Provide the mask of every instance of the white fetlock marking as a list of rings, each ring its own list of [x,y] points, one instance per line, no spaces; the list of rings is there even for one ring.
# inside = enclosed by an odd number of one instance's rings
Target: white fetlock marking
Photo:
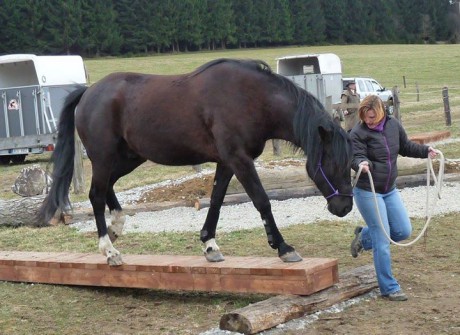
[[[110,226],[112,230],[117,236],[121,236],[122,234],[124,225],[126,220],[126,216],[124,215],[123,211],[119,211],[115,210],[112,213],[111,226]]]
[[[202,251],[206,252],[210,247],[213,251],[217,251],[220,250],[220,249],[216,243],[215,239],[214,238],[205,242],[204,250]]]
[[[120,252],[114,248],[111,241],[107,234],[105,235],[99,239],[99,249],[102,254],[108,258],[109,258],[120,255]]]

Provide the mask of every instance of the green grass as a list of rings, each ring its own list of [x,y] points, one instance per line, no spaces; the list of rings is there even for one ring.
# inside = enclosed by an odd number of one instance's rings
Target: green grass
[[[344,76],[372,76],[388,88],[398,86],[401,93],[401,111],[403,123],[409,134],[449,129],[455,139],[460,137],[459,121],[460,117],[460,86],[456,69],[460,56],[460,49],[459,45],[439,44],[437,45],[361,45],[275,48],[269,49],[252,49],[160,55],[146,57],[89,59],[85,60],[91,83],[98,81],[107,74],[118,71],[128,71],[161,74],[176,74],[189,72],[206,62],[220,57],[239,58],[255,58],[264,60],[276,70],[276,58],[288,55],[297,55],[333,52],[341,58]],[[166,167],[151,163],[146,163],[129,175],[121,179],[116,185],[116,192],[143,185],[176,178],[193,173],[191,167]],[[0,166],[0,199],[9,199],[18,197],[11,190],[11,186],[24,165]],[[452,126],[446,128],[441,90],[443,86],[448,86],[450,91],[450,104],[452,112]],[[28,156],[26,163],[38,163],[45,168],[49,155]],[[457,143],[453,143],[444,147],[450,158],[460,158],[460,153]],[[91,170],[90,164],[86,159],[85,163],[86,189],[89,189]],[[81,201],[87,198],[86,194],[81,195],[72,195],[72,201]],[[262,159],[274,159],[270,149],[264,152]],[[420,102],[416,101],[415,88],[416,82],[420,90]],[[282,158],[291,157],[290,152],[285,150]],[[406,87],[403,86],[403,76],[406,76]],[[204,166],[213,169],[214,164],[209,164]]]
[[[176,335],[195,334],[216,326],[221,314],[267,298],[267,295],[247,294],[232,294],[185,292],[169,292],[141,289],[130,289],[78,287],[0,282],[0,334],[6,334],[94,334],[103,327],[104,333]],[[417,277],[421,260],[426,270],[430,269],[453,276],[458,275],[459,254],[454,252],[459,242],[458,226],[455,213],[442,217],[433,218],[427,239],[419,242],[411,248],[394,248],[392,252],[395,259],[395,271],[404,278],[404,283],[415,281],[412,285],[416,285],[421,280]],[[365,253],[355,260],[349,256],[349,244],[356,223],[319,222],[315,224],[300,224],[282,229],[284,237],[305,257],[329,257],[338,259],[341,271],[371,263],[371,253]],[[0,250],[96,252],[96,234],[80,234],[66,225],[39,229],[23,227],[16,229],[0,228]],[[192,233],[164,233],[124,234],[115,245],[125,254],[170,254],[193,255],[200,254],[198,232]],[[268,246],[263,228],[218,234],[219,245],[226,256],[277,256]],[[425,220],[414,220],[414,235],[418,234]],[[388,308],[377,300],[372,309]]]
[[[120,71],[129,71],[156,74],[179,74],[189,72],[206,62],[220,57],[261,59],[265,61],[276,71],[276,58],[288,55],[298,55],[322,53],[335,53],[341,58],[344,76],[371,76],[388,88],[399,86],[403,103],[416,101],[416,85],[419,86],[421,101],[434,97],[441,98],[441,87],[448,86],[454,95],[459,95],[460,87],[456,69],[460,60],[460,49],[459,45],[444,44],[430,45],[368,45],[297,47],[262,49],[251,49],[164,55],[145,57],[98,59],[85,60],[92,84],[109,73]],[[403,86],[403,76],[405,77],[406,87]]]

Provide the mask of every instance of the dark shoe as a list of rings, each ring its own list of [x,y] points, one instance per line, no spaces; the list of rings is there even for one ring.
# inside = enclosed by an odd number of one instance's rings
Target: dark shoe
[[[363,228],[364,227],[356,227],[354,232],[355,236],[355,237],[351,243],[351,247],[350,248],[352,257],[354,258],[358,257],[358,255],[363,249],[363,247],[361,241],[361,232]]]
[[[386,295],[381,296],[391,301],[404,301],[408,300],[408,297],[401,291],[396,291],[398,292],[391,293],[387,295]]]

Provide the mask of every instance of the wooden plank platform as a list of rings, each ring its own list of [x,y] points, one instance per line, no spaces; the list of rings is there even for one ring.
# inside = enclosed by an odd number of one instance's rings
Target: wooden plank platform
[[[7,281],[72,285],[101,286],[196,291],[214,291],[248,293],[286,294],[309,295],[338,283],[338,268],[336,259],[309,258],[297,263],[283,263],[278,257],[227,257],[224,262],[208,263],[203,256],[139,255],[123,255],[124,265],[117,267],[109,267],[104,256],[97,254],[5,251],[0,251],[0,280]]]

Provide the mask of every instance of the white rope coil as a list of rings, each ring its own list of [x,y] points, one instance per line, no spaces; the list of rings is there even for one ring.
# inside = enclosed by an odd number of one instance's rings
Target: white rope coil
[[[428,156],[427,163],[427,186],[426,209],[426,222],[422,230],[418,236],[413,240],[409,242],[405,243],[401,243],[393,241],[386,231],[382,221],[378,205],[373,179],[370,171],[368,171],[368,175],[370,182],[371,189],[373,193],[374,197],[374,201],[376,209],[379,219],[380,226],[384,233],[387,239],[393,244],[399,246],[406,247],[411,245],[417,242],[424,234],[429,225],[431,218],[429,198],[430,184],[430,176],[433,176],[434,185],[436,192],[436,197],[433,203],[432,207],[434,207],[436,203],[437,199],[441,199],[441,190],[443,181],[445,161],[443,153],[439,150],[435,150],[440,157],[440,164],[438,174],[436,177],[433,166],[432,159]],[[356,176],[353,182],[353,187],[354,187],[361,174],[362,170],[362,166],[360,166]]]

